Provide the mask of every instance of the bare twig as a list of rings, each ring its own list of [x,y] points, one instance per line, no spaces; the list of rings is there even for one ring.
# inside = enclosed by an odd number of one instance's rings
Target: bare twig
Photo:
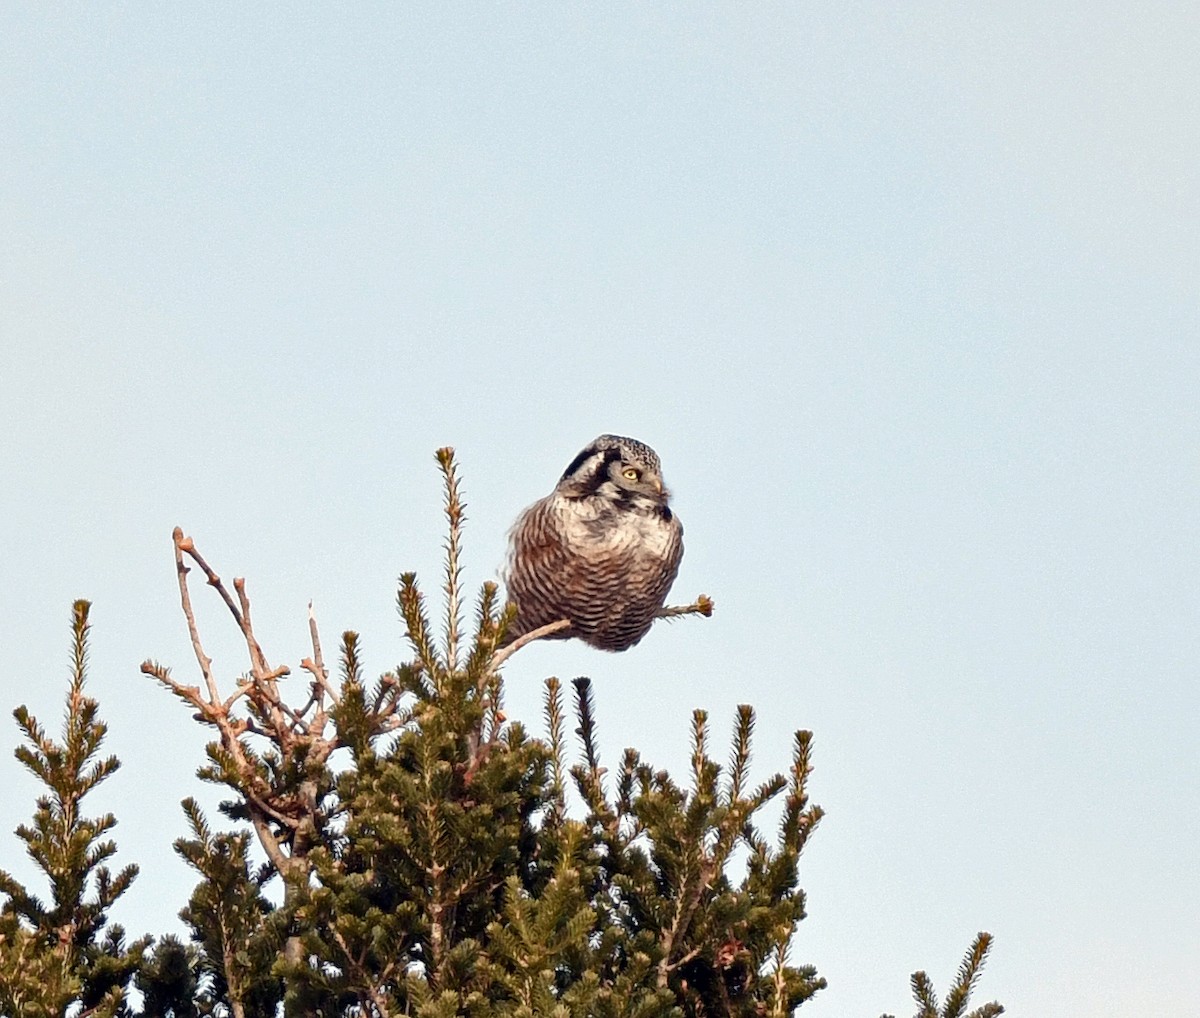
[[[198,655],[202,653],[186,586],[187,567],[183,563],[183,555],[190,557],[204,572],[208,584],[216,589],[230,611],[243,635],[250,658],[252,672],[256,681],[254,685],[239,691],[244,696],[260,690],[276,727],[282,727],[284,714],[292,714],[291,721],[298,722],[294,712],[284,708],[278,694],[276,680],[291,672],[286,666],[271,670],[253,631],[249,603],[243,578],[234,578],[234,586],[238,599],[236,604],[221,579],[196,548],[193,539],[184,535],[181,528],[176,527],[173,534],[182,597],[185,601],[185,613]],[[209,667],[206,674],[211,700],[216,700],[216,686],[211,674],[211,661],[205,654]],[[202,672],[206,667],[201,660]]]
[[[510,644],[496,652],[491,659],[491,670],[494,671],[510,657],[519,650],[530,643],[553,635],[570,627],[572,622],[568,619],[561,619],[537,628],[526,633],[516,639]]]
[[[208,583],[219,592],[240,627],[241,623],[240,612],[222,583],[219,576],[212,569],[196,549],[192,538],[185,536],[180,527],[175,527],[173,537],[177,552],[177,560],[180,560],[180,553],[187,553],[204,572]]]
[[[569,619],[560,619],[527,632],[493,654],[489,669],[494,672],[515,653],[530,643],[553,636],[569,628],[572,624]],[[657,612],[654,617],[668,619],[694,614],[711,617],[714,609],[714,602],[709,596],[702,594],[689,605],[664,607]]]
[[[211,702],[215,703],[219,701],[219,692],[211,669],[212,659],[204,652],[196,624],[187,583],[188,568],[183,562],[183,552],[193,550],[190,538],[185,538],[181,529],[177,527],[173,532],[176,566],[182,606],[194,651],[207,687]],[[200,705],[197,689],[195,704]]]
[[[263,651],[254,634],[251,621],[250,602],[245,590],[245,579],[240,577],[235,577],[234,584],[242,611],[236,616],[243,634],[251,661],[252,670],[257,681],[256,688],[263,690],[264,699],[270,709],[272,722],[278,729],[283,730],[282,717],[286,713],[278,693],[277,678],[291,673],[286,666],[273,670],[268,665]],[[293,718],[299,724],[299,719]]]
[[[314,702],[320,705],[322,695],[327,695],[335,705],[340,702],[339,693],[328,683],[328,670],[324,664],[317,623],[311,600],[308,606],[308,613],[310,636],[313,649],[313,657],[302,659],[301,666],[313,676],[314,680],[313,696],[301,714],[305,713]]]
[[[273,788],[246,736],[251,735],[267,739],[282,759],[304,758],[306,767],[320,768],[339,744],[337,736],[324,734],[328,719],[321,693],[326,692],[336,701],[336,694],[328,684],[314,615],[310,606],[309,623],[314,655],[303,664],[314,676],[314,694],[300,711],[282,701],[277,680],[290,673],[287,666],[271,668],[253,630],[250,603],[243,578],[234,579],[235,599],[193,544],[193,540],[176,527],[173,539],[182,607],[207,691],[175,681],[167,669],[148,661],[141,668],[196,710],[196,719],[216,729],[223,758],[218,761],[222,780],[233,783],[246,803],[247,816],[271,864],[285,877],[305,871],[311,831],[319,824],[317,797],[313,781],[306,779],[296,788]],[[250,671],[223,700],[212,669],[212,663],[201,643],[190,596],[185,555],[198,566],[229,609],[244,638],[250,661]],[[237,717],[233,711],[244,696],[250,703],[249,717]]]

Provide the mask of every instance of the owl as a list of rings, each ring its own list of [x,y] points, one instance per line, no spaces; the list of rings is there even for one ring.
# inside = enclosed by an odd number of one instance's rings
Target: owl
[[[682,525],[669,506],[669,493],[663,486],[660,461],[653,449],[633,439],[606,434],[595,439],[571,461],[552,492],[526,509],[512,526],[505,578],[509,599],[517,604],[517,615],[505,641],[565,617],[572,625],[553,638],[578,638],[601,650],[622,651],[638,643],[650,628],[676,576],[683,553]]]

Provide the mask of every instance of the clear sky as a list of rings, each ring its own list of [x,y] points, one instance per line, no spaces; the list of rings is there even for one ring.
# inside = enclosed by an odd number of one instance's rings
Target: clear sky
[[[685,768],[690,710],[704,706],[724,740],[739,701],[758,707],[757,774],[786,768],[794,728],[816,731],[813,796],[829,813],[801,863],[810,906],[794,949],[832,984],[801,1012],[814,1018],[909,1012],[907,974],[921,966],[944,988],[976,930],[997,936],[980,996],[1044,1018],[1200,1011],[1200,706],[1197,572],[1200,508],[1200,15],[1187,3],[1036,3],[517,5],[4,5],[0,22],[0,735],[13,747],[18,702],[56,725],[66,687],[70,600],[95,601],[91,682],[124,767],[94,800],[119,816],[120,858],[144,869],[115,916],[133,933],[173,931],[193,878],[169,847],[185,829],[178,800],[195,793],[204,737],[185,709],[137,671],[146,656],[196,675],[176,593],[169,534],[181,524],[223,576],[246,575],[267,656],[294,665],[307,653],[306,602],[313,599],[328,647],[346,627],[362,631],[370,672],[384,672],[406,655],[393,601],[397,574],[415,568],[435,592],[442,534],[434,448],[458,447],[470,510],[465,566],[472,587],[496,574],[508,525],[598,432],[633,434],[659,450],[687,539],[675,600],[714,595],[717,616],[661,627],[621,656],[569,644],[530,647],[509,665],[509,712],[539,727],[542,677],[593,675],[607,760],[632,743],[663,767]],[[32,812],[35,787],[5,749],[0,761],[0,865],[30,876],[12,829]],[[201,623],[226,683],[245,667],[230,621],[203,589]]]

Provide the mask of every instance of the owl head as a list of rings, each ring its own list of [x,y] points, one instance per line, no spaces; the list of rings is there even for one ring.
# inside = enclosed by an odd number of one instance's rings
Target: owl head
[[[557,488],[561,492],[574,496],[596,495],[627,503],[665,507],[670,495],[663,485],[661,463],[653,449],[634,439],[608,434],[596,438],[575,457],[563,473]]]

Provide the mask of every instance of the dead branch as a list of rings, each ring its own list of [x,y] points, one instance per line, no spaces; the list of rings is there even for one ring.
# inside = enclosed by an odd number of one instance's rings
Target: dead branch
[[[328,670],[324,665],[317,623],[311,600],[308,606],[308,614],[310,635],[313,651],[312,657],[303,659],[300,666],[314,676],[314,695],[319,703],[321,695],[328,695],[331,701],[335,705],[339,703],[339,694],[328,682]]]
[[[280,697],[278,680],[291,672],[287,666],[271,667],[253,631],[251,607],[243,578],[234,579],[235,599],[197,549],[192,539],[175,527],[173,539],[181,602],[196,658],[204,678],[204,689],[175,681],[166,668],[147,661],[141,669],[197,710],[196,719],[215,729],[251,823],[270,862],[282,875],[307,865],[305,831],[318,826],[317,803],[309,780],[294,788],[271,788],[261,772],[261,764],[244,738],[254,735],[269,740],[282,760],[304,757],[308,766],[320,767],[338,745],[337,737],[324,734],[328,721],[322,694],[327,693],[336,702],[323,661],[315,618],[310,605],[309,626],[314,655],[303,664],[314,677],[314,695],[301,711],[289,706]],[[250,662],[250,674],[237,684],[229,697],[222,699],[211,662],[201,643],[187,580],[189,570],[184,557],[191,559],[223,600],[243,635]],[[249,717],[238,716],[233,712],[243,696],[250,702]]]
[[[219,692],[211,669],[212,660],[204,651],[195,621],[187,580],[189,570],[182,559],[185,545],[190,549],[192,540],[185,538],[181,529],[177,527],[173,533],[177,574],[183,611],[194,651],[207,687],[211,702],[216,703],[219,699]],[[201,558],[202,568],[208,569]]]

